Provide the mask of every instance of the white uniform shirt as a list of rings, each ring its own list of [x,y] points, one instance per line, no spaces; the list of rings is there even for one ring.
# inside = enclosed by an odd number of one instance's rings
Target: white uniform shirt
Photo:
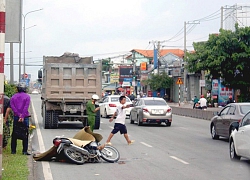
[[[117,116],[115,120],[115,123],[125,124],[126,115],[126,111],[124,107],[124,109],[121,108],[126,105],[119,104],[119,106],[118,104],[116,110]]]
[[[203,106],[207,106],[207,100],[204,98],[200,98],[199,103],[200,101],[200,106],[203,107]]]

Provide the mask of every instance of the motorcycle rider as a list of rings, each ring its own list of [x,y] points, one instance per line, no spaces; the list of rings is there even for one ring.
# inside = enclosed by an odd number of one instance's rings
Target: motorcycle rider
[[[200,108],[205,110],[206,108],[207,110],[207,101],[204,97],[204,95],[201,95],[201,97],[199,101],[200,105]]]
[[[99,101],[99,96],[95,94],[93,96],[92,94],[92,99],[88,101],[86,107],[86,111],[88,118],[88,124],[90,127],[90,128],[92,131],[93,132],[95,124],[95,119],[96,113],[99,109],[100,111],[100,107],[97,107],[96,109],[95,104],[98,99]]]

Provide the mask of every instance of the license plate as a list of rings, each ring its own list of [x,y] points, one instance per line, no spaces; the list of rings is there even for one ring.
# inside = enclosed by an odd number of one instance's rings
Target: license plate
[[[70,113],[73,114],[73,113],[77,113],[77,109],[70,109]]]
[[[152,110],[152,114],[163,114],[163,110]]]

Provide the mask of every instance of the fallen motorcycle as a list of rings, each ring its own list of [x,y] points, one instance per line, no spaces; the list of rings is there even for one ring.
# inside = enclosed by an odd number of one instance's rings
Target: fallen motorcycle
[[[90,127],[86,127],[81,130],[72,138],[57,137],[53,139],[53,146],[49,150],[45,152],[40,154],[36,154],[33,156],[34,160],[39,161],[51,160],[56,159],[61,159],[65,158],[71,162],[77,164],[83,164],[86,162],[100,162],[101,159],[111,163],[119,161],[120,155],[118,151],[115,147],[106,145],[101,145],[100,142],[102,140],[102,136],[101,135],[97,133],[93,133],[89,128]]]

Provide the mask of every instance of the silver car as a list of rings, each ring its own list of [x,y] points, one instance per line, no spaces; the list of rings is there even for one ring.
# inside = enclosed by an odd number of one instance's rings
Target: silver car
[[[231,103],[226,106],[211,119],[210,128],[211,135],[212,139],[219,139],[220,136],[224,137],[229,138],[231,133],[235,130],[233,129],[238,129],[239,123],[239,122],[243,117],[250,109],[250,103],[244,103],[246,102],[242,103]]]
[[[149,97],[145,98],[140,98],[140,99],[136,101],[135,106],[131,109],[130,114],[130,123],[133,124],[135,120],[139,126],[143,124],[149,124],[153,123],[160,124],[163,122],[167,125],[165,126],[171,126],[172,120],[172,110],[170,106],[168,105],[164,99],[156,97]]]

